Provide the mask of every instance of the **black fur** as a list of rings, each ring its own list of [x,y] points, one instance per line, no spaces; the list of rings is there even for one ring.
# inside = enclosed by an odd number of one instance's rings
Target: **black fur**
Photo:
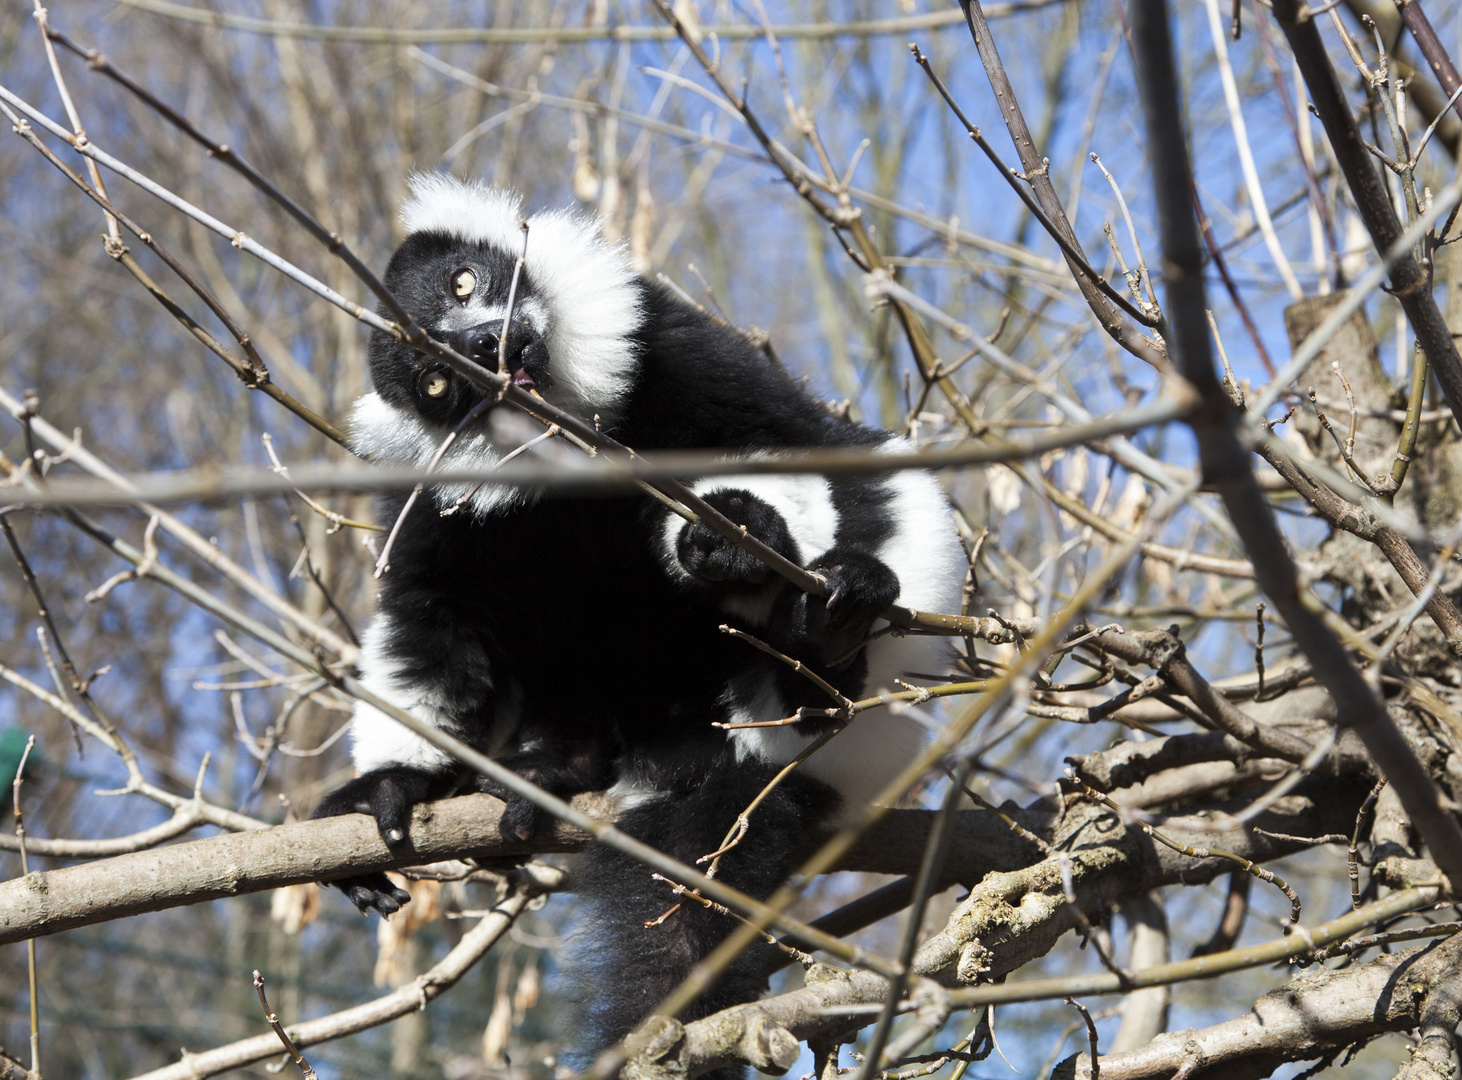
[[[575,887],[589,901],[574,957],[580,967],[596,974],[584,1003],[586,1045],[593,1047],[609,1046],[630,1031],[680,984],[692,966],[733,927],[725,916],[688,900],[664,922],[658,922],[679,900],[664,883],[654,880],[640,863],[608,846],[595,845],[582,856],[575,871]],[[747,762],[737,767],[722,750],[705,779],[694,779],[620,815],[619,828],[688,863],[719,849],[739,814],[774,776],[776,768]],[[836,795],[819,782],[793,773],[757,808],[747,840],[721,857],[718,879],[756,897],[767,898],[795,868],[796,859],[817,837]],[[766,986],[771,946],[758,946],[743,952],[708,992],[680,1016],[685,1023],[760,997]],[[718,1076],[740,1075],[741,1069],[718,1070]]]
[[[839,480],[830,486],[837,531],[828,551],[803,551],[787,518],[753,490],[723,487],[708,500],[782,554],[827,575],[829,599],[810,598],[702,525],[683,527],[667,552],[665,508],[645,496],[532,498],[445,516],[423,500],[404,521],[383,580],[375,631],[381,640],[363,663],[363,676],[390,675],[406,707],[428,707],[435,723],[558,795],[628,783],[640,794],[620,826],[688,864],[716,849],[739,814],[782,763],[737,758],[724,732],[710,725],[774,687],[781,709],[830,703],[810,681],[718,630],[734,600],[766,612],[754,632],[811,666],[850,697],[862,692],[868,666],[860,646],[881,610],[900,595],[899,576],[876,555],[895,527],[884,477]],[[624,347],[636,353],[628,395],[603,411],[607,433],[637,449],[719,448],[765,452],[792,447],[877,447],[888,435],[835,419],[742,336],[653,283],[638,280],[631,288],[643,317]],[[730,919],[690,904],[657,927],[643,927],[676,903],[672,892],[634,861],[598,845],[582,858],[576,878],[589,906],[589,1004],[592,1049],[620,1039],[731,929]],[[448,283],[462,267],[475,272],[483,311],[504,306],[515,252],[440,232],[415,232],[388,265],[385,283],[428,331],[495,368],[502,320],[466,325]],[[747,839],[725,859],[720,878],[758,897],[767,896],[790,871],[795,855],[836,814],[841,796],[823,783],[796,773],[759,809]],[[492,791],[494,786],[446,761],[376,760],[359,712],[356,757],[375,766],[323,800],[316,814],[372,813],[388,845],[402,843],[413,803],[466,787]],[[484,401],[482,390],[379,332],[370,345],[371,375],[381,400],[444,431]],[[509,331],[509,370],[553,400],[561,381],[532,273],[519,281],[520,314]],[[748,955],[699,1004],[697,1016],[758,995],[764,983],[758,959]],[[340,882],[360,909],[394,912],[407,898],[379,874]],[[526,838],[536,823],[531,804],[507,796],[503,832]],[[389,527],[404,505],[400,494],[381,499],[380,521]],[[424,375],[445,376],[447,391],[431,397]]]

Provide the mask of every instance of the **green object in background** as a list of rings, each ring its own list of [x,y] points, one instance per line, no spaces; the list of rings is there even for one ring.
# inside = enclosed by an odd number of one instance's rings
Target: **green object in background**
[[[25,750],[30,733],[19,728],[7,728],[0,736],[0,786],[4,793],[0,797],[0,817],[8,812],[11,804],[10,791]],[[37,764],[37,753],[33,749],[28,768]]]

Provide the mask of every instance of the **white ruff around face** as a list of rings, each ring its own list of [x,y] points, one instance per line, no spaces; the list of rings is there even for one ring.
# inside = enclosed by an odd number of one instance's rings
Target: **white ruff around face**
[[[544,312],[544,333],[554,382],[544,398],[589,422],[597,415],[605,426],[614,423],[638,363],[631,337],[644,319],[634,272],[622,247],[608,244],[601,237],[597,218],[563,209],[538,212],[529,217],[525,270]],[[515,258],[523,251],[521,197],[483,184],[434,173],[410,177],[411,196],[400,213],[407,232],[437,231],[471,242],[489,244]]]
[[[429,423],[411,411],[394,407],[373,391],[356,400],[347,427],[351,448],[377,462],[427,467],[451,429]],[[471,491],[471,496],[459,509],[479,519],[506,507],[533,499],[532,494],[522,489],[486,483],[480,485],[461,483],[434,486],[430,490],[438,510],[450,510]],[[480,424],[458,436],[442,459],[437,468],[471,470],[485,474],[515,447],[502,448],[494,443],[484,425]]]

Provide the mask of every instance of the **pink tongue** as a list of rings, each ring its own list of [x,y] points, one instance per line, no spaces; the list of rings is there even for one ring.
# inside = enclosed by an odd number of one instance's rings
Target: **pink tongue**
[[[516,385],[523,386],[534,386],[534,379],[527,373],[525,369],[519,369],[513,373],[513,381]]]

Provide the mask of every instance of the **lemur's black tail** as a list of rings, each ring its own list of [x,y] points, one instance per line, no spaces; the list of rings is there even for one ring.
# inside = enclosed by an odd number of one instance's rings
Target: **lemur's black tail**
[[[659,924],[650,926],[678,902],[669,885],[652,877],[653,870],[610,847],[595,844],[582,856],[575,874],[576,889],[588,911],[571,960],[570,974],[582,982],[586,1018],[583,1047],[594,1053],[628,1035],[682,982],[692,968],[737,926],[735,920],[691,901]],[[693,784],[638,804],[620,816],[618,827],[687,864],[717,850],[736,819],[777,772],[773,767],[747,762],[716,769]],[[795,861],[836,810],[840,798],[830,787],[793,773],[757,808],[743,841],[722,858],[717,878],[758,899],[766,899],[795,868]],[[766,985],[766,945],[745,951],[708,992],[679,1017],[687,1022],[759,997]],[[724,1069],[712,1074],[718,1080],[740,1076],[744,1069]]]

